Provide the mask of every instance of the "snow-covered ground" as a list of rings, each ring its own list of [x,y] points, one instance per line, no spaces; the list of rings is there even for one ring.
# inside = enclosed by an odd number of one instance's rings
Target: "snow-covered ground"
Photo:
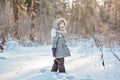
[[[69,57],[65,58],[65,61],[66,73],[51,72],[51,67],[53,63],[54,58],[52,56],[51,51],[51,47],[52,46],[48,45],[33,47],[23,47],[16,43],[18,42],[11,42],[12,44],[9,43],[6,49],[3,53],[0,53],[0,80],[120,80],[120,62],[111,54],[110,50],[106,48],[103,50],[105,63],[105,70],[103,66],[102,67],[102,62],[99,50],[98,51],[96,47],[92,47],[88,46],[89,44],[89,40],[88,43],[79,43],[75,45],[70,46],[71,56],[72,57]],[[120,47],[117,47],[115,51],[114,49],[115,53],[119,56],[120,59]]]

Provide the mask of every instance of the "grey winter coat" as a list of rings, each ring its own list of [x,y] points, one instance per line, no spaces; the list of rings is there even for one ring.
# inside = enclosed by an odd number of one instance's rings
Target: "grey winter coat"
[[[52,42],[52,47],[55,48],[56,48],[56,58],[62,58],[70,56],[70,51],[67,45],[66,46],[65,35],[64,37],[63,33],[57,31],[56,34],[56,35],[57,36],[53,37]]]

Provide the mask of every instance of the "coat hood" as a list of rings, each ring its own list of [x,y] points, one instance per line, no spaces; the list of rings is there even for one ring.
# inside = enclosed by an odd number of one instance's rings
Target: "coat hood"
[[[58,29],[57,24],[57,20],[59,19],[55,19],[53,22],[53,28],[57,30]]]
[[[66,20],[63,18],[58,18],[60,19],[55,19],[53,22],[53,28],[57,30],[58,30],[58,26],[62,23],[64,23],[65,27],[66,25]]]

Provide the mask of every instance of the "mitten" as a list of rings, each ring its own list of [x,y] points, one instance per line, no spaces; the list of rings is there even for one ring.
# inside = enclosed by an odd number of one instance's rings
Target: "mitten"
[[[55,58],[56,56],[56,48],[52,48],[52,53]]]

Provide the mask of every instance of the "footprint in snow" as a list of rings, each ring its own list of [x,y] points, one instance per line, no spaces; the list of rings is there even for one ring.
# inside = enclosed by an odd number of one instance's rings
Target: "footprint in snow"
[[[89,76],[91,75],[88,75],[84,78],[79,80],[94,80]]]
[[[32,78],[26,80],[57,80],[53,74],[52,75],[50,71],[45,71],[47,70],[43,69],[41,71],[42,74],[38,74],[38,75],[32,77]]]
[[[56,72],[55,74],[57,78],[57,79],[61,79],[65,76],[61,75],[61,73]]]
[[[73,76],[68,76],[70,75],[66,76],[65,75],[66,79],[71,80],[75,79],[74,78]]]
[[[56,74],[57,79],[64,80],[73,80],[74,78],[74,77],[65,73],[60,73],[56,72],[55,74]]]
[[[40,73],[44,74],[46,74],[44,75],[49,74],[53,76],[56,76],[57,79],[64,80],[74,80],[74,77],[65,73],[53,72],[49,71],[51,70],[44,69],[40,69]]]
[[[49,70],[45,69],[41,69],[40,72],[43,73],[47,72]]]
[[[3,60],[7,58],[3,57],[0,57],[0,59],[4,59]]]

